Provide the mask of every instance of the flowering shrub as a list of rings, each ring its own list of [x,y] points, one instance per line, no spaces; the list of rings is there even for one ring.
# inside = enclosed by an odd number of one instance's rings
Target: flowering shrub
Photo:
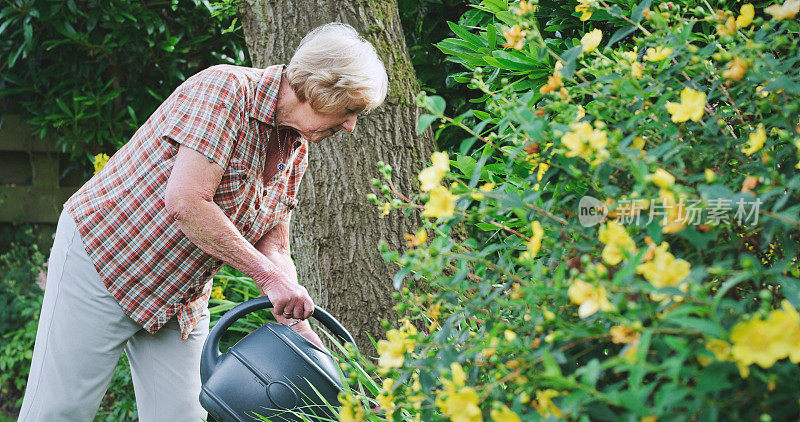
[[[800,92],[799,1],[790,0],[763,8],[747,4],[720,11],[705,1],[630,4],[626,1],[582,0],[570,6],[572,24],[531,1],[484,0],[477,8],[485,14],[481,27],[451,26],[459,38],[446,40],[438,46],[471,71],[454,77],[483,92],[481,107],[456,117],[444,116],[445,99],[422,94],[417,101],[430,113],[420,119],[419,130],[439,121],[438,128],[458,127],[466,134],[458,152],[433,154],[431,166],[419,174],[420,192],[399,192],[392,181],[391,168],[381,164],[380,194],[369,198],[385,212],[421,213],[424,223],[403,251],[384,250],[385,258],[397,263],[398,310],[409,318],[378,342],[378,366],[362,362],[378,381],[361,377],[353,391],[342,396],[341,420],[508,421],[556,419],[595,420],[782,420],[798,416],[800,344],[798,241],[800,234]],[[558,39],[558,28],[575,28],[575,21],[590,27]]]

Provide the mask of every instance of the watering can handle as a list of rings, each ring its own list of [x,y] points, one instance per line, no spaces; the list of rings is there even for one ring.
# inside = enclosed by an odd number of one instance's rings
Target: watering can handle
[[[238,305],[223,315],[211,330],[205,343],[202,354],[201,369],[201,377],[204,383],[210,372],[217,364],[221,355],[219,348],[219,343],[222,336],[233,323],[242,317],[250,313],[267,308],[272,308],[272,304],[266,295]],[[331,331],[339,340],[351,343],[355,346],[355,341],[350,333],[334,318],[327,312],[319,307],[315,307],[312,317],[314,318]]]

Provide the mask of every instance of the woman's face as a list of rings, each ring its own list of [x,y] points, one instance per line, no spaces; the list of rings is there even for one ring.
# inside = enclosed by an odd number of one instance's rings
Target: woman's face
[[[317,143],[326,138],[331,136],[342,129],[352,133],[355,128],[357,116],[364,108],[364,104],[353,104],[349,105],[343,110],[329,114],[316,111],[312,109],[308,101],[304,101],[298,108],[294,119],[290,119],[295,123],[287,122],[287,126],[291,127],[299,133],[302,137],[311,142]]]

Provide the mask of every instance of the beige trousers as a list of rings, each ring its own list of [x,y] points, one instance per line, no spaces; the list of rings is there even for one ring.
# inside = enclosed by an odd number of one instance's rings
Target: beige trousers
[[[155,334],[150,334],[125,314],[120,306],[106,288],[88,256],[74,220],[68,213],[62,211],[50,256],[46,287],[28,381],[19,421],[92,421],[110,382],[120,354],[124,350],[130,362],[139,421],[198,422],[207,415],[199,403],[200,384],[199,365],[202,346],[208,333],[209,319],[207,311],[187,340],[181,342],[179,325],[174,318]]]

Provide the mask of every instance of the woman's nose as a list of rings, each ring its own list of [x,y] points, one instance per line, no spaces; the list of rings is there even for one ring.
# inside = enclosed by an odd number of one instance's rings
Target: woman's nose
[[[352,133],[354,131],[356,123],[357,117],[356,115],[353,115],[344,122],[342,123],[342,127],[348,132]]]

